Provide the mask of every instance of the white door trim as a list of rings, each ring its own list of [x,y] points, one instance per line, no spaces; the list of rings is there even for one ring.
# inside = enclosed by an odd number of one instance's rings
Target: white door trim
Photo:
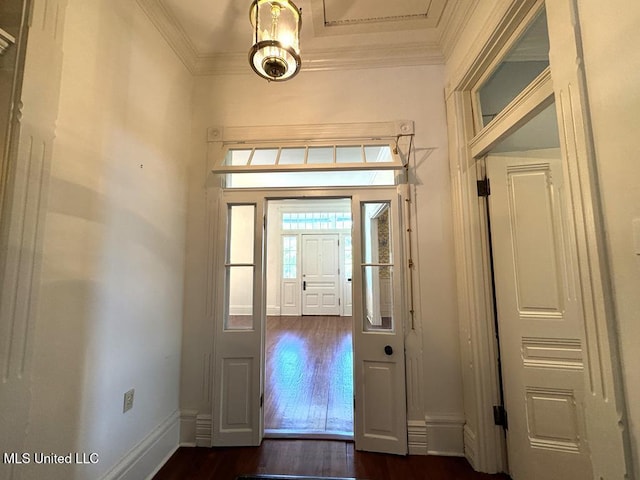
[[[461,342],[462,364],[471,366],[463,371],[467,422],[465,426],[465,454],[475,469],[488,472],[505,470],[504,447],[501,431],[493,425],[492,406],[498,403],[497,354],[494,331],[485,202],[476,196],[476,181],[485,174],[471,153],[470,145],[475,136],[472,103],[473,88],[509,46],[512,35],[537,8],[546,3],[550,40],[551,72],[558,113],[564,174],[570,186],[564,199],[568,209],[574,213],[569,229],[575,244],[578,274],[583,297],[584,323],[589,368],[585,369],[585,384],[589,390],[586,420],[595,478],[614,479],[632,475],[628,431],[625,424],[623,399],[610,282],[605,253],[605,234],[601,218],[594,156],[580,42],[580,31],[576,0],[512,0],[504,5],[483,31],[483,37],[476,42],[477,49],[450,82],[446,97],[449,126],[450,165],[454,211],[454,228]]]

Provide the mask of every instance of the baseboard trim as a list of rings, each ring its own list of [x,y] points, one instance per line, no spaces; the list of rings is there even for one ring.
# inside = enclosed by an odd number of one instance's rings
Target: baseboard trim
[[[176,410],[125,455],[117,464],[101,477],[101,480],[128,480],[151,479],[177,449],[179,441],[179,412]]]
[[[428,455],[427,442],[427,430],[425,421],[417,420],[410,420],[407,422],[408,434],[408,449],[410,455]]]
[[[431,455],[452,456],[464,457],[464,437],[463,432],[465,421],[464,416],[453,414],[440,414],[438,415],[429,415],[425,416],[427,443],[427,453]]]
[[[477,448],[477,441],[475,433],[468,425],[464,425],[464,451],[465,457],[473,468],[477,470],[476,456]]]
[[[182,410],[180,413],[180,446],[196,446],[196,420],[198,412],[197,410]]]
[[[198,414],[196,417],[196,430],[195,440],[196,446],[201,447],[212,447],[212,415],[208,414]]]

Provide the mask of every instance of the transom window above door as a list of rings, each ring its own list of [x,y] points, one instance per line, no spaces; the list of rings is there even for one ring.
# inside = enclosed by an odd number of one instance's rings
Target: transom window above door
[[[391,185],[403,182],[401,175],[407,162],[410,142],[414,131],[413,122],[409,121],[375,123],[245,127],[211,128],[208,132],[208,155],[210,172],[220,175],[224,188],[258,188]]]

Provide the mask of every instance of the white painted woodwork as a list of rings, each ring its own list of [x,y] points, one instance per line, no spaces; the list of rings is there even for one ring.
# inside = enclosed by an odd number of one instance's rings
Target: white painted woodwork
[[[281,315],[289,315],[298,316],[301,312],[301,299],[300,288],[301,282],[297,277],[296,279],[282,279],[281,290],[281,302],[280,309]]]
[[[302,315],[340,315],[340,297],[341,289],[339,267],[339,234],[315,234],[311,235],[303,234],[301,251],[302,259]]]
[[[16,40],[14,36],[5,31],[4,29],[0,28],[0,55],[3,55],[8,48],[14,44]]]
[[[216,272],[217,284],[217,307],[215,311],[213,409],[213,421],[212,446],[228,446],[259,445],[262,439],[263,429],[261,397],[263,390],[262,370],[264,337],[263,282],[263,202],[254,201],[255,215],[251,216],[244,214],[230,222],[230,203],[224,194],[220,202],[219,245],[228,245],[218,253]],[[230,269],[239,268],[243,269],[250,264],[253,268],[253,282],[252,303],[250,311],[241,314],[251,313],[251,324],[234,328],[232,316],[240,313],[231,310],[229,289],[231,280],[227,280]],[[248,259],[243,251],[236,257],[242,264],[234,264],[230,254],[225,250],[232,247],[231,234],[243,229],[249,236],[253,235],[253,249]],[[244,225],[236,224],[238,220],[244,221]]]
[[[500,471],[506,465],[501,456],[501,435],[493,425],[490,408],[498,399],[490,297],[491,281],[487,274],[488,258],[484,204],[475,196],[476,180],[483,177],[482,168],[470,154],[469,147],[474,138],[473,89],[510,47],[512,33],[522,31],[523,25],[541,3],[546,3],[550,42],[550,70],[556,100],[565,178],[570,185],[565,200],[567,208],[572,214],[565,226],[568,232],[567,247],[575,249],[576,262],[573,273],[577,275],[583,313],[583,328],[589,333],[583,345],[584,377],[590,393],[586,397],[586,423],[595,478],[622,478],[630,472],[630,455],[625,455],[626,439],[623,398],[618,377],[615,328],[605,250],[604,232],[599,212],[598,181],[594,160],[593,139],[590,129],[590,108],[586,96],[585,79],[602,74],[608,85],[615,82],[604,71],[609,67],[603,56],[602,66],[585,72],[581,40],[594,37],[581,27],[583,21],[600,25],[598,9],[594,7],[586,19],[578,15],[580,0],[541,1],[533,0],[518,1],[502,0],[477,6],[476,13],[451,56],[447,66],[448,74],[447,103],[450,130],[451,174],[453,189],[460,327],[467,422],[465,426],[465,454],[475,468],[489,472]],[[602,31],[617,32],[617,25],[611,24]],[[609,111],[610,100],[605,100],[603,110]],[[619,239],[615,228],[608,233]],[[602,124],[613,125],[611,117]],[[619,72],[628,70],[627,62]],[[627,80],[628,74],[619,74]]]
[[[303,50],[303,68],[309,71],[416,65],[443,63],[443,51],[448,52],[456,42],[459,31],[473,13],[476,3],[439,0],[421,3],[409,0],[391,4],[379,0],[356,2],[346,9],[340,4],[338,17],[334,6],[329,25],[325,25],[323,0],[297,0],[296,5],[304,10],[301,42]],[[190,71],[195,74],[247,74],[246,48],[246,31],[249,25],[247,18],[248,6],[237,2],[221,2],[214,10],[203,0],[184,2],[179,1],[137,0]],[[364,39],[367,43],[352,42],[353,34]],[[392,13],[401,7],[402,14]]]
[[[496,155],[487,157],[487,174],[491,182],[491,194],[489,198],[500,344],[506,410],[508,414],[507,442],[510,474],[514,480],[592,478],[588,440],[585,430],[583,359],[584,342],[579,299],[574,276],[571,251],[567,249],[567,214],[563,204],[564,188],[560,152],[556,150],[549,155],[539,158],[524,158]]]
[[[390,202],[390,217],[391,239],[390,244],[396,249],[391,257],[396,261],[402,257],[402,253],[398,251],[400,224],[398,200],[399,196],[393,189],[385,192],[354,194],[352,207],[354,226],[353,242],[354,262],[354,303],[353,307],[354,321],[355,435],[356,449],[399,454],[406,454],[408,449],[406,403],[404,323],[403,293],[401,287],[402,281],[401,268],[392,268],[394,291],[393,327],[387,330],[372,330],[366,327],[367,320],[363,286],[364,282],[363,273],[364,258],[362,226],[362,205],[364,201]],[[389,355],[385,353],[385,346],[390,346],[394,352]]]
[[[413,216],[415,278],[415,329],[407,333],[413,338],[407,348],[411,356],[411,420],[421,421],[427,413],[434,415],[445,413],[462,415],[463,400],[457,339],[455,280],[453,269],[453,238],[450,222],[450,203],[448,186],[446,136],[444,125],[443,97],[435,90],[426,90],[419,85],[442,85],[443,66],[405,69],[386,68],[362,73],[364,78],[347,71],[320,72],[300,77],[285,87],[289,94],[281,97],[282,108],[270,112],[268,121],[255,117],[251,111],[238,107],[244,105],[257,105],[272,92],[274,85],[261,82],[251,77],[196,77],[193,131],[204,132],[209,126],[222,125],[225,136],[230,129],[225,126],[245,125],[246,135],[256,141],[268,139],[270,127],[295,124],[321,135],[326,127],[323,123],[365,118],[375,124],[397,118],[416,118],[415,146],[411,158],[411,189],[416,193]],[[188,294],[191,299],[186,307],[185,332],[187,345],[200,349],[206,348],[201,333],[209,327],[200,313],[195,292],[207,293],[205,279],[191,267]],[[209,170],[204,160],[205,146],[201,145],[194,149],[194,169],[192,173],[193,201],[189,209],[190,221],[189,239],[193,246],[193,260],[206,261],[201,244],[202,235],[198,226],[203,207],[198,199],[198,185],[202,186],[202,177],[196,173]],[[203,367],[200,359],[189,358],[183,369],[187,377],[181,397],[186,407],[203,410],[209,407],[200,397],[200,373]],[[333,197],[353,194],[357,189],[318,189],[297,190],[294,194],[312,198],[321,195]],[[308,120],[304,111],[295,109],[298,104],[317,112],[317,125],[305,125]],[[280,190],[267,193],[272,198],[291,198],[292,192]],[[400,151],[406,155],[409,138],[400,138]],[[349,107],[336,117],[335,102]],[[388,92],[403,91],[402,102]],[[206,185],[217,186],[216,177],[210,176]],[[310,88],[320,93],[312,98],[305,94]],[[336,129],[329,123],[329,136],[335,136]],[[322,94],[334,100],[328,103],[322,102]],[[451,353],[444,360],[439,353],[443,350]],[[441,450],[435,442],[429,445],[435,451]],[[377,98],[375,104],[367,103],[366,98]],[[355,101],[342,102],[342,94]],[[459,424],[458,434],[462,437],[462,428]],[[351,133],[346,124],[345,135]],[[212,228],[219,228],[214,219]],[[281,135],[288,133],[281,128]]]
[[[2,91],[0,103],[4,110],[0,116],[0,215],[0,340],[0,423],[3,433],[0,437],[0,452],[28,452],[30,430],[34,428],[31,415],[31,403],[38,386],[34,377],[35,340],[42,278],[42,253],[51,165],[58,109],[62,64],[62,38],[58,31],[65,18],[67,0],[53,0],[49,2],[33,1],[30,12],[27,4],[20,1],[2,4],[0,11],[6,15],[1,21],[3,26],[19,33],[17,38],[0,29],[0,32],[0,87]],[[0,478],[13,478],[16,466],[0,462]],[[18,55],[18,48],[26,52],[24,59]],[[27,43],[27,27],[31,20],[33,24],[29,30]]]
[[[353,280],[352,281],[353,260],[351,261],[351,265],[348,266],[345,259],[345,253],[347,246],[347,241],[346,237],[349,237],[349,241],[351,241],[351,235],[342,234],[340,241],[340,255],[341,263],[340,261],[342,276],[341,274],[342,290],[341,301],[342,311],[342,315],[347,316],[352,316],[353,308],[353,294],[352,290]],[[349,271],[348,267],[351,267],[351,274],[349,275]]]

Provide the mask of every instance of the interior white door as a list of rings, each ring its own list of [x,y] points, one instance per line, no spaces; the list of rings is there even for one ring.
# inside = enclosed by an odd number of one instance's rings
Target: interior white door
[[[398,454],[407,454],[406,396],[402,290],[400,227],[400,214],[398,196],[394,191],[379,191],[354,196],[352,208],[354,221],[353,242],[354,267],[353,280],[355,411],[355,449]]]
[[[585,429],[583,367],[585,348],[578,291],[571,265],[574,259],[567,245],[562,197],[563,181],[559,153],[551,158],[519,158],[491,155],[487,160],[487,171],[491,187],[489,199],[497,307],[504,386],[504,399],[508,417],[507,443],[510,474],[514,480],[538,480],[592,479],[592,474]]]
[[[262,305],[263,230],[262,226],[263,208],[261,200],[251,204],[233,204],[222,198],[219,244],[226,246],[219,254],[217,274],[218,289],[216,306],[221,306],[216,311],[214,345],[214,395],[212,445],[217,446],[238,446],[259,445],[263,434],[261,397],[263,390],[261,369],[263,337],[264,333]]]
[[[303,315],[340,315],[340,310],[339,236],[338,234],[304,234],[302,238],[302,311]]]

